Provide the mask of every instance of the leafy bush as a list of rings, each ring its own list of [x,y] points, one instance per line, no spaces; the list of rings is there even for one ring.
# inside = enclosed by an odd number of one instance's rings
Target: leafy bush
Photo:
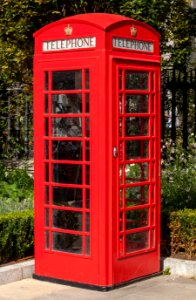
[[[26,169],[8,169],[1,165],[0,166],[0,213],[5,213],[13,211],[19,211],[32,208],[33,206],[33,179],[29,175]]]
[[[196,162],[195,149],[196,145],[193,143],[188,150],[185,151],[181,146],[177,145],[173,145],[170,143],[166,143],[165,147],[164,152],[166,159],[162,161],[162,213],[174,211],[186,208],[196,208]]]
[[[187,258],[189,259],[196,258],[196,210],[186,209],[185,210],[181,210],[176,212],[172,212],[170,215],[170,220],[169,227],[171,231],[171,253],[173,256],[177,254],[182,254]]]
[[[33,210],[27,210],[20,212],[15,212],[4,214],[0,214],[0,263],[5,263],[9,261],[16,260],[33,254]]]
[[[196,209],[196,158],[195,154],[196,144],[192,142],[187,150],[184,150],[178,142],[176,145],[169,141],[170,142],[166,142],[162,150],[164,159],[162,161],[162,197],[161,233],[161,249],[162,255],[171,255],[171,236],[171,227],[174,225],[171,225],[170,213],[187,208],[188,209]]]

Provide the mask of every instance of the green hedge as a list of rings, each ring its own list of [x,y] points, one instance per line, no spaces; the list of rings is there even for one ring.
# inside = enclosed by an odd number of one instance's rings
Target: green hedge
[[[169,226],[171,233],[171,255],[175,256],[178,255],[182,254],[188,259],[192,259],[196,258],[196,210],[192,209],[186,209],[182,210],[178,210],[180,211],[170,213],[170,217]]]
[[[22,211],[18,212],[18,211],[5,214],[0,214],[0,264],[15,260],[32,255],[33,255],[33,210]]]

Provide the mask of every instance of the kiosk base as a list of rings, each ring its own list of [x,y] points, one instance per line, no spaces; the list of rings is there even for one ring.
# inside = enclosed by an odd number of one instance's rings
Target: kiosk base
[[[146,280],[152,277],[158,276],[163,274],[163,272],[161,271],[156,273],[155,273],[142,277],[134,279],[128,281],[113,285],[109,286],[100,286],[75,282],[60,279],[44,276],[42,276],[34,274],[33,275],[32,277],[37,280],[45,281],[59,284],[68,285],[68,286],[81,288],[93,290],[97,291],[106,292],[129,285],[139,281]]]

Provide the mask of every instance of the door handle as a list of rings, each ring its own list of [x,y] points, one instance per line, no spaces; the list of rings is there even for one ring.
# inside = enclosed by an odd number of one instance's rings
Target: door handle
[[[113,157],[116,158],[118,157],[118,153],[116,145],[114,148],[113,146]]]

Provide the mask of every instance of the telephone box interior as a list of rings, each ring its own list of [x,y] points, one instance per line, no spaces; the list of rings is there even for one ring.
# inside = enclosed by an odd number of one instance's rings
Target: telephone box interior
[[[146,24],[118,15],[94,13],[72,16],[50,24],[35,32],[34,78],[34,153],[35,177],[35,278],[85,286],[106,290],[133,280],[158,273],[160,269],[160,121],[160,68],[159,35],[155,30]]]

